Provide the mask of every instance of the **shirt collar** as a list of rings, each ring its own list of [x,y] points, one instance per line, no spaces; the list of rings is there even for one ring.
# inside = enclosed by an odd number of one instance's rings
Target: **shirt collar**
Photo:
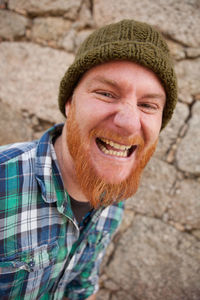
[[[60,201],[65,199],[65,193],[63,183],[60,174],[59,167],[57,161],[55,150],[53,144],[53,139],[61,134],[63,128],[63,124],[57,124],[44,133],[44,134],[38,142],[36,150],[35,170],[36,178],[41,189],[42,197],[45,202],[50,203],[56,202],[58,200],[59,204],[61,204]],[[59,190],[59,195],[57,191],[57,190]]]
[[[36,178],[41,190],[42,197],[44,201],[48,203],[52,203],[57,202],[57,207],[59,211],[69,217],[74,221],[74,217],[72,212],[70,203],[69,196],[65,190],[64,187],[59,168],[55,151],[53,144],[53,139],[59,136],[62,132],[64,124],[57,124],[44,133],[44,134],[39,141],[36,149],[35,170]],[[104,208],[103,206],[97,210],[93,211],[95,212],[92,218],[93,222],[97,222],[96,221]]]

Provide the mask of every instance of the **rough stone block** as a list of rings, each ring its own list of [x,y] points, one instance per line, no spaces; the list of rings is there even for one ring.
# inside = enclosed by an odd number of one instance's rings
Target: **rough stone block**
[[[76,31],[74,29],[70,29],[68,33],[63,36],[65,37],[60,38],[59,42],[58,43],[59,46],[63,48],[68,52],[72,52],[75,51],[75,41]]]
[[[24,11],[30,14],[37,15],[43,15],[47,13],[54,14],[52,15],[61,14],[59,15],[67,14],[70,18],[74,19],[81,4],[81,0],[51,0],[45,0],[41,1],[29,0],[30,1],[24,0],[9,0],[9,1],[8,5],[10,9],[18,11]]]
[[[16,112],[15,105],[9,105],[0,101],[0,145],[8,144],[16,142],[24,141],[32,139],[33,133],[28,123],[24,117],[18,112]]]
[[[75,42],[76,49],[78,49],[81,44],[93,31],[94,30],[87,29],[89,30],[84,30],[77,33],[76,37]]]
[[[157,217],[161,217],[167,208],[171,200],[171,195],[173,188],[174,183],[176,179],[176,171],[174,167],[153,157],[147,166],[144,171],[139,189],[137,193],[132,197],[126,201],[126,209],[131,209],[138,213],[145,214],[151,216]]]
[[[175,60],[181,60],[185,58],[186,56],[186,52],[185,54],[186,50],[185,47],[181,45],[176,42],[169,40],[167,40],[167,43],[170,50],[171,55],[172,55]]]
[[[79,26],[83,28],[87,26],[91,27],[92,26],[94,25],[93,19],[91,11],[91,2],[90,0],[86,0],[82,2],[82,4],[81,8],[79,12],[78,21],[80,25]]]
[[[186,135],[182,140],[178,148],[176,156],[178,166],[180,170],[194,174],[200,175],[200,137],[199,133],[200,123],[200,103],[199,101],[194,104],[194,105],[192,109],[192,117],[189,122],[189,128]],[[199,192],[200,194],[200,189]]]
[[[4,10],[0,10],[0,37],[4,38],[5,39],[12,39],[24,36],[25,35],[26,27],[28,23],[28,20],[23,16],[18,15],[12,12]]]
[[[38,39],[47,40],[45,41],[52,40],[57,41],[65,35],[68,31],[70,27],[71,23],[70,21],[57,17],[48,17],[46,18],[35,18],[33,22],[32,33],[32,38],[37,40]]]
[[[98,292],[97,296],[97,300],[110,300],[110,296],[108,292],[107,291],[107,290],[102,289]]]
[[[187,229],[200,229],[200,203],[199,199],[200,193],[200,183],[199,183],[194,180],[191,180],[187,179],[189,180],[184,180],[180,182],[179,186],[177,186],[175,197],[172,199],[170,208],[168,212],[169,219],[182,224],[186,226]]]
[[[200,58],[196,58],[196,59],[189,60],[185,60],[178,62],[177,62],[175,67],[178,78],[179,94],[179,98],[183,101],[188,103],[192,103],[193,99],[192,95],[200,94],[199,76],[200,72],[199,73],[200,67]]]
[[[61,79],[68,67],[72,62],[74,56],[71,54],[49,48],[36,45],[32,43],[21,42],[21,43],[16,42],[12,43],[4,42],[0,44],[1,61],[0,59],[0,97],[4,103],[7,103],[11,105],[14,103],[16,111],[20,111],[24,109],[41,119],[52,122],[60,122],[62,119],[61,114],[58,109],[57,101],[59,84]]]
[[[186,48],[186,56],[189,58],[196,58],[200,56],[200,48],[199,47],[197,48],[192,48],[188,47],[190,48]]]
[[[199,284],[200,272],[199,266],[200,252],[200,242],[188,234],[182,233],[158,220],[146,217],[137,216],[132,225],[121,237],[116,247],[111,261],[109,262],[104,271],[107,276],[107,280],[111,279],[118,287],[118,291],[116,291],[112,299],[149,300],[159,300],[163,299],[168,300],[198,300],[200,295],[200,288]]]
[[[186,120],[189,115],[189,109],[186,104],[185,104],[178,102],[172,118],[166,128],[162,131],[161,132],[159,139],[158,147],[157,147],[155,155],[158,158],[162,159],[166,157],[166,155],[170,148],[170,146],[176,143],[177,137],[180,130],[184,125]]]
[[[181,43],[189,46],[198,47],[200,44],[200,33],[199,28],[200,28],[199,5],[198,1],[194,0],[189,1],[175,0],[177,1],[171,0],[167,1],[163,0],[157,0],[149,2],[149,0],[123,0],[125,1],[117,0],[112,0],[108,1],[100,0],[94,0],[94,18],[98,26],[99,26],[125,18],[130,18],[149,23],[158,27],[162,31],[168,34],[175,40]]]

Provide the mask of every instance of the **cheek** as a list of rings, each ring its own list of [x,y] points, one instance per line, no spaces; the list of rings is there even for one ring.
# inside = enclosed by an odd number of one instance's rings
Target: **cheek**
[[[145,140],[149,143],[154,143],[158,138],[160,132],[162,120],[162,117],[159,116],[155,118],[155,116],[151,115],[153,116],[145,116],[147,117],[143,118],[142,123],[143,132],[145,137]]]
[[[92,99],[89,100],[91,101],[84,101],[84,103],[80,104],[76,111],[76,117],[80,125],[90,128],[98,126],[98,124],[103,122],[109,118],[113,113],[113,108],[107,103],[106,103]]]

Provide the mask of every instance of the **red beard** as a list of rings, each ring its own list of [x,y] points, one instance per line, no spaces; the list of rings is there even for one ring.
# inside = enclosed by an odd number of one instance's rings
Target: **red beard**
[[[140,137],[136,137],[132,139],[127,139],[103,129],[95,129],[91,131],[89,138],[101,136],[111,140],[115,140],[117,142],[121,142],[121,144],[131,145],[136,144],[138,145],[136,160],[137,164],[133,166],[132,170],[126,179],[118,183],[110,183],[100,176],[93,166],[91,160],[89,151],[86,150],[84,138],[81,137],[79,127],[76,121],[75,114],[75,105],[72,103],[68,116],[67,123],[67,141],[69,152],[73,159],[76,173],[76,178],[82,191],[88,200],[89,200],[92,207],[97,208],[100,206],[107,206],[111,204],[128,198],[135,194],[138,188],[142,171],[153,154],[156,148],[157,141],[147,149],[145,151],[144,140]]]

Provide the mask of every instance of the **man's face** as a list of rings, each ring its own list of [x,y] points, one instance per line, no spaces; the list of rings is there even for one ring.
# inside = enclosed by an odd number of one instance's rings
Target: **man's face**
[[[165,92],[159,80],[154,73],[147,69],[134,63],[126,61],[117,61],[115,62],[109,62],[95,67],[86,72],[75,89],[71,102],[67,102],[66,106],[67,124],[67,140],[69,152],[72,157],[74,166],[79,183],[84,193],[96,207],[97,205],[95,198],[105,199],[106,204],[109,204],[115,200],[125,199],[135,193],[137,189],[141,172],[144,167],[155,150],[162,121],[162,115],[165,103]]]

